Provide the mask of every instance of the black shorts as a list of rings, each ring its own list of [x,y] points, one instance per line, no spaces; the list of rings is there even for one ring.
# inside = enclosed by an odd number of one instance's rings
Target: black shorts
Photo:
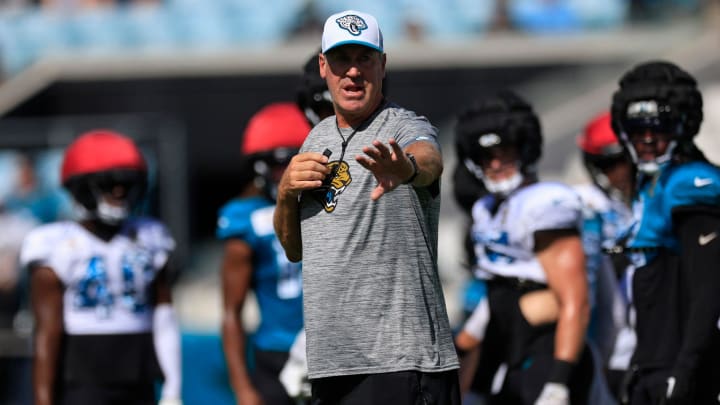
[[[665,394],[667,389],[667,380],[672,374],[672,368],[667,368],[640,372],[636,372],[629,376],[629,382],[628,393],[631,405],[650,405],[663,403]],[[720,374],[715,366],[712,368],[700,367],[692,377],[691,386],[691,397],[685,401],[689,404],[717,404],[720,393],[720,387],[718,381],[720,381]],[[707,356],[712,361],[716,361],[719,354],[715,353]]]
[[[284,387],[279,380],[279,375],[288,359],[290,353],[284,352],[260,350],[256,348],[253,352],[254,360],[254,368],[251,374],[251,379],[254,386],[262,398],[265,404],[270,405],[294,405],[295,403],[288,395]]]
[[[60,390],[58,404],[63,405],[156,405],[155,385],[151,382],[145,383],[109,383],[105,384],[87,383],[66,383]]]
[[[491,349],[481,353],[481,366],[486,364],[493,368],[483,371],[488,375],[493,375],[499,363],[504,361],[509,367],[500,393],[491,397],[490,404],[533,404],[540,394],[553,366],[556,323],[548,323],[536,326],[531,325],[525,318],[519,306],[519,299],[528,292],[538,289],[538,286],[525,287],[506,279],[494,279],[488,286],[488,295],[491,311],[491,317],[483,347]],[[590,349],[586,344],[567,384],[570,391],[570,403],[574,405],[587,403],[590,388],[593,378],[594,365]],[[496,357],[502,356],[483,363],[482,356],[488,355]],[[489,385],[485,382],[484,389]],[[486,389],[479,392],[487,393]]]
[[[151,332],[139,333],[99,335],[75,335],[65,334],[63,338],[57,389],[58,403],[64,405],[113,405],[117,404],[140,405],[151,405],[156,403],[155,384],[162,380],[162,373],[156,359],[153,341]]]
[[[65,334],[63,337],[61,357],[60,361],[62,382],[80,385],[130,384],[151,383],[161,380],[163,375],[156,357],[152,332],[138,333],[98,335],[75,335]]]
[[[533,404],[540,394],[547,380],[548,374],[552,367],[554,360],[553,352],[542,355],[537,355],[532,358],[525,367],[508,370],[501,392],[491,398],[490,404],[512,404],[516,405],[525,404]],[[586,345],[577,364],[575,364],[568,384],[571,405],[583,405],[588,403],[589,395],[594,375],[593,369],[592,356],[590,349]]]
[[[404,371],[388,373],[355,375],[323,378],[311,380],[312,388],[312,405],[457,405],[461,404],[457,369],[443,372],[431,373],[415,371]]]

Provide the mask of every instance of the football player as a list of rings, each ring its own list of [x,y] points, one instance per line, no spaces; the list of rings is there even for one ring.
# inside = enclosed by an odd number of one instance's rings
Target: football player
[[[483,299],[456,338],[456,345],[461,352],[471,349],[482,342],[487,349],[481,353],[481,366],[501,370],[495,380],[501,381],[499,392],[493,392],[490,399],[499,403],[556,405],[586,403],[592,376],[592,359],[584,341],[588,317],[588,292],[580,230],[582,215],[580,197],[569,187],[559,183],[538,181],[535,166],[541,154],[542,139],[539,121],[530,105],[512,92],[502,92],[480,100],[459,115],[456,133],[468,167],[483,182],[488,194],[477,201],[472,208],[473,225],[472,232],[477,260],[475,264],[476,275],[487,282],[487,297]]]
[[[21,252],[21,264],[30,271],[32,308],[35,320],[33,378],[34,404],[156,404],[155,384],[159,377],[165,377],[160,399],[163,404],[179,404],[181,389],[180,343],[178,323],[172,306],[168,263],[175,244],[164,224],[150,217],[136,217],[132,215],[147,190],[147,165],[139,149],[130,138],[109,130],[95,130],[80,135],[65,151],[61,172],[62,185],[69,191],[77,205],[78,220],[57,222],[38,227],[26,237]]]
[[[634,268],[630,295],[636,314],[637,347],[632,358],[625,401],[634,404],[704,404],[717,403],[720,392],[720,332],[716,327],[720,311],[720,273],[717,269],[720,245],[720,170],[708,161],[693,142],[703,118],[702,97],[695,78],[675,64],[664,61],[651,61],[637,65],[624,74],[612,99],[612,124],[615,133],[631,157],[638,172],[633,208],[634,224],[620,241]]]
[[[632,161],[617,139],[612,129],[610,111],[605,111],[591,119],[577,138],[577,144],[582,156],[582,161],[593,183],[575,185],[575,189],[582,198],[584,209],[584,217],[582,234],[590,291],[591,320],[588,329],[588,336],[598,353],[601,367],[605,372],[610,391],[617,396],[621,382],[629,365],[629,361],[634,349],[635,337],[629,322],[630,315],[625,286],[628,262],[622,254],[615,251],[617,237],[630,223],[632,215],[630,208],[634,176]]]
[[[220,209],[216,235],[224,244],[222,269],[223,309],[222,331],[223,343],[231,384],[238,404],[295,404],[279,381],[279,374],[288,358],[291,345],[303,325],[302,304],[302,277],[300,264],[289,262],[275,234],[272,222],[277,183],[291,157],[296,154],[310,130],[306,117],[293,102],[272,103],[257,112],[250,120],[243,135],[242,152],[255,177],[245,185],[239,195],[228,202]],[[254,291],[260,314],[260,323],[249,344],[243,325],[243,305],[250,289]],[[253,360],[251,370],[244,355],[252,352]]]

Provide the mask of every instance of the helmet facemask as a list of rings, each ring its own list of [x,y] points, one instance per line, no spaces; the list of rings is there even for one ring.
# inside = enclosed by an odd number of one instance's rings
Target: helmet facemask
[[[129,217],[141,202],[147,187],[146,173],[144,171],[116,169],[74,177],[67,181],[66,186],[72,195],[77,204],[77,212],[80,219],[96,220],[104,224],[114,226],[119,225]]]
[[[332,101],[332,97],[328,89],[326,88],[312,88],[305,90],[309,93],[305,95],[306,99],[298,104],[302,107],[303,111],[311,126],[317,125],[320,121],[326,117],[334,114],[334,111]]]
[[[320,73],[317,53],[309,58],[304,67],[300,84],[296,92],[296,101],[298,106],[303,112],[311,126],[315,126],[323,119],[334,114],[333,101],[325,80],[321,78]]]
[[[671,105],[665,105],[654,100],[639,100],[628,103],[625,117],[621,124],[622,128],[620,136],[639,172],[649,175],[653,175],[670,162],[677,144],[677,138],[681,135],[682,127],[681,122],[673,122],[671,115],[672,109]],[[651,159],[643,159],[636,147],[633,138],[637,135],[642,135],[646,143],[658,142],[655,134],[666,134],[670,137],[664,151]],[[649,131],[650,137],[646,136]]]
[[[519,157],[515,145],[503,144],[500,136],[494,133],[487,133],[479,136],[473,146],[471,155],[473,158],[465,158],[464,163],[468,170],[481,180],[488,192],[502,197],[506,197],[521,185],[524,180],[522,162]],[[500,167],[498,170],[508,170],[511,165],[514,169],[514,173],[507,177],[497,180],[492,179],[483,169],[483,165],[493,161],[499,161]],[[506,158],[510,156],[509,160]]]
[[[617,165],[624,164],[631,165],[630,161],[627,155],[624,151],[620,150],[619,152],[606,155],[595,155],[585,152],[583,154],[583,162],[594,184],[602,190],[612,199],[618,201],[627,202],[632,191],[631,189],[623,190],[615,185],[610,179],[606,173]],[[616,143],[617,148],[621,148]]]
[[[480,166],[475,164],[472,160],[466,159],[464,163],[468,169],[480,179],[489,193],[505,198],[515,190],[523,183],[525,179],[522,173],[519,169],[520,165],[520,161],[517,161],[516,166],[518,169],[514,174],[507,178],[500,180],[493,180],[486,176]]]
[[[253,170],[255,174],[253,181],[254,185],[268,198],[274,201],[277,199],[277,187],[281,176],[293,156],[298,153],[298,149],[292,148],[276,148],[272,150],[258,153],[251,156]]]

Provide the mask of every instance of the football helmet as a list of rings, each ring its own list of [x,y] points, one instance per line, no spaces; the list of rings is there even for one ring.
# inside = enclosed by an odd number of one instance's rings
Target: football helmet
[[[241,150],[243,155],[248,159],[254,173],[254,184],[270,198],[274,200],[277,193],[276,189],[279,178],[276,169],[285,167],[298,151],[311,129],[305,116],[293,102],[277,102],[264,107],[252,116],[244,132]]]
[[[488,191],[494,194],[506,196],[517,188],[525,181],[536,178],[536,164],[542,153],[542,136],[539,120],[530,105],[513,92],[503,91],[494,95],[480,99],[459,114],[455,130],[455,142],[458,159],[465,164],[469,171],[482,181]],[[510,178],[500,181],[493,181],[483,174],[481,162],[490,157],[490,149],[497,146],[513,146],[519,155],[518,172]]]
[[[320,75],[320,73],[317,54],[313,54],[303,67],[303,73],[300,84],[296,92],[296,100],[298,107],[302,110],[311,126],[317,125],[320,121],[326,117],[334,114],[334,109],[332,101],[332,97],[325,81]]]
[[[638,65],[625,74],[619,82],[619,88],[614,94],[612,100],[612,126],[621,143],[628,151],[639,171],[646,173],[656,173],[662,165],[670,162],[678,144],[692,143],[692,139],[697,133],[703,118],[702,105],[702,96],[698,89],[696,80],[689,74],[674,64],[663,61],[653,61]],[[641,133],[648,130],[669,135],[671,139],[665,152],[651,161],[641,161],[629,137],[632,133]]]
[[[622,191],[613,186],[604,171],[622,160],[629,159],[627,153],[619,142],[611,126],[611,115],[608,110],[598,115],[588,122],[583,131],[577,136],[576,140],[577,144],[581,151],[584,165],[594,184],[596,185],[611,197],[622,201],[624,198]]]
[[[133,209],[142,198],[147,188],[147,165],[139,149],[131,139],[117,132],[103,129],[83,133],[66,148],[61,167],[61,183],[70,193],[78,204],[83,219],[95,219],[110,225],[117,225],[127,218]]]

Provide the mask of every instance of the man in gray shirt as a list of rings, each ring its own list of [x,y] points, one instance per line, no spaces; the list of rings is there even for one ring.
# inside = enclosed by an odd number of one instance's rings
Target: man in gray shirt
[[[443,166],[435,128],[425,118],[384,99],[382,89],[386,61],[380,29],[374,17],[365,13],[349,10],[330,16],[325,23],[319,59],[320,74],[326,81],[333,100],[335,115],[323,120],[312,130],[298,154],[292,160],[279,184],[274,223],[277,234],[290,260],[303,261],[304,307],[309,375],[312,382],[313,404],[459,404],[457,373],[458,364],[437,269],[437,232],[440,201],[439,184]]]

